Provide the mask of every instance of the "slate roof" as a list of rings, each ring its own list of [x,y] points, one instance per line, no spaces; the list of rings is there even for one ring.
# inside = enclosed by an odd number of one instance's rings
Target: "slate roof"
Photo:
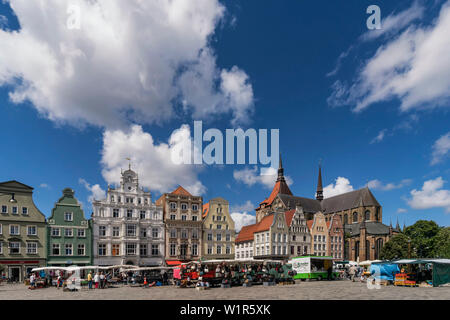
[[[285,205],[286,207],[290,209],[294,209],[297,205],[303,207],[304,212],[307,213],[315,213],[322,210],[321,205],[319,201],[314,199],[300,197],[289,195],[283,194],[279,194],[278,196]]]
[[[389,226],[386,225],[380,222],[372,221],[366,221],[365,223],[364,221],[366,228],[366,233],[372,235],[385,235],[389,234]],[[355,223],[351,224],[346,224],[345,227],[345,232],[349,232],[352,236],[356,236],[360,234],[360,231],[361,223]],[[393,228],[393,232],[398,232],[400,231],[395,228]]]
[[[329,213],[341,211],[351,209],[358,207],[367,206],[381,206],[367,187],[366,187],[361,189],[349,192],[332,197],[326,198],[322,201],[322,209],[324,213]]]

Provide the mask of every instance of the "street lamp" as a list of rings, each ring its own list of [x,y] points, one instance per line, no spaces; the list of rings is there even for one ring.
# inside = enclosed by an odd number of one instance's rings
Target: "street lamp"
[[[17,203],[17,200],[15,198],[15,193],[0,193],[0,195],[11,195],[11,199],[8,201],[11,203]]]

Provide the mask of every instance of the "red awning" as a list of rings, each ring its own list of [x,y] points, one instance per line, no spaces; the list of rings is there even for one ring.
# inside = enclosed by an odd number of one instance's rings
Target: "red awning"
[[[181,265],[182,262],[180,261],[166,260],[167,265],[172,266],[177,265]]]

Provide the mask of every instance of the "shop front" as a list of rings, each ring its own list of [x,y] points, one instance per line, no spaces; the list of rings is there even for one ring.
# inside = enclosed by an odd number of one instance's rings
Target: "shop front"
[[[0,261],[0,265],[2,265],[3,269],[2,273],[5,273],[6,278],[14,282],[23,282],[28,276],[33,268],[41,267],[45,265],[44,260],[4,260]]]

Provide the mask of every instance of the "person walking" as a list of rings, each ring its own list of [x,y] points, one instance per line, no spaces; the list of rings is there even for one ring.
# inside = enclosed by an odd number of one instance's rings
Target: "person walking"
[[[353,265],[352,265],[349,270],[349,274],[352,281],[353,282],[355,282],[356,267]]]
[[[99,287],[99,281],[100,279],[99,272],[97,272],[94,277],[95,289],[98,289]]]
[[[32,273],[30,276],[30,287],[33,288],[35,287],[35,275]]]
[[[88,288],[91,289],[92,289],[92,283],[93,281],[92,272],[90,271],[87,277],[88,283]]]
[[[100,289],[104,289],[104,285],[105,275],[104,276],[103,272],[101,272],[99,277],[100,285]]]

